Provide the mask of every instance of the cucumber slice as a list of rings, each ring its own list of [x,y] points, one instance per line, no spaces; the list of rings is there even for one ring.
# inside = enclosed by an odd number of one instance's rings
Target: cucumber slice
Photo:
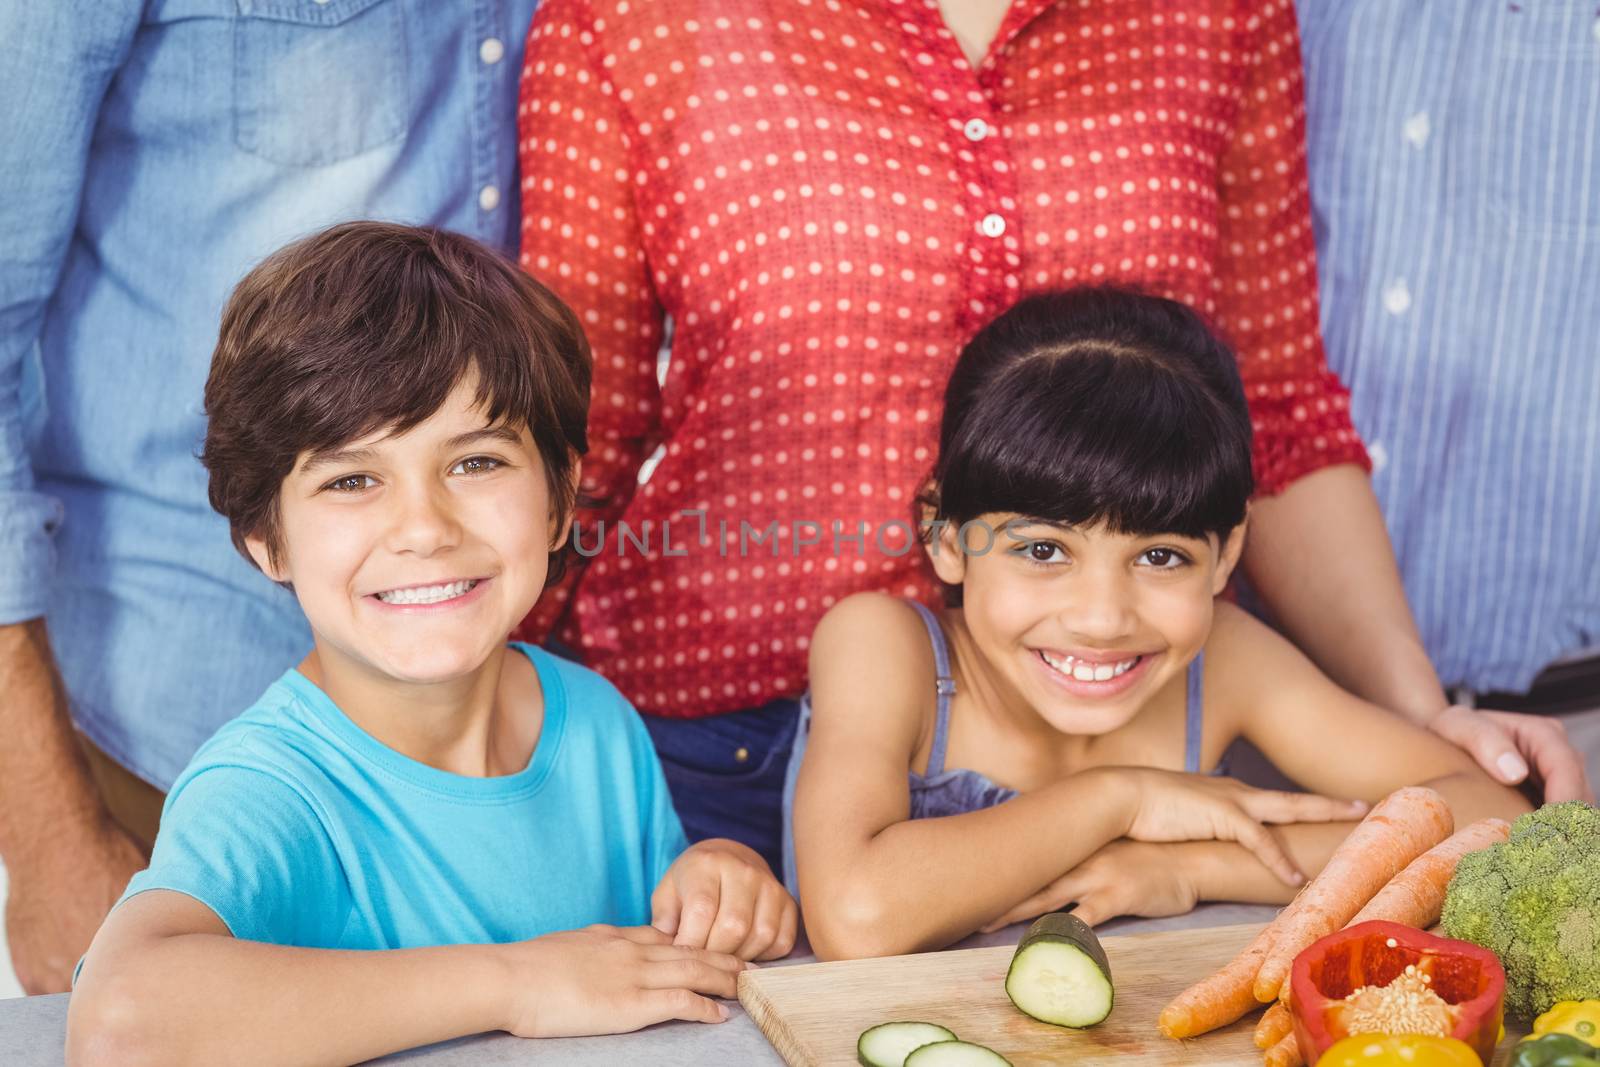
[[[957,1036],[945,1027],[925,1022],[906,1021],[885,1023],[869,1028],[859,1036],[857,1050],[859,1063],[865,1067],[903,1067],[908,1055],[917,1048],[931,1043],[953,1041]]]
[[[1005,990],[1016,1007],[1029,1016],[1049,1024],[1075,1028],[1090,1027],[1106,1019],[1113,1007],[1113,987],[1106,955],[1092,929],[1075,916],[1065,913],[1051,913],[1036,920],[1019,943],[1006,977]]]
[[[905,1067],[1012,1067],[1010,1061],[987,1047],[958,1040],[945,1040],[926,1045],[914,1050],[905,1060]]]

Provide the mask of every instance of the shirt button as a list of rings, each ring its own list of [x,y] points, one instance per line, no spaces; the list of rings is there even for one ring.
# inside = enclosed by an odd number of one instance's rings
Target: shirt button
[[[497,64],[504,56],[504,45],[498,38],[490,37],[481,42],[479,52],[480,60],[487,65]]]
[[[478,198],[478,202],[481,209],[486,212],[495,210],[500,202],[500,192],[497,186],[491,184],[483,187],[480,191]]]
[[[742,764],[748,761],[750,754],[748,748],[741,746],[734,751],[734,758],[736,762]]]
[[[990,213],[983,218],[979,224],[980,232],[991,238],[997,238],[1003,235],[1006,229],[1006,220],[997,213]]]
[[[1592,36],[1598,41],[1600,41],[1600,18],[1597,18],[1592,25]]]
[[[1388,459],[1386,450],[1380,442],[1372,442],[1367,447],[1367,451],[1372,467],[1372,474],[1381,473],[1387,465]]]
[[[1420,149],[1426,144],[1431,132],[1431,126],[1428,114],[1424,112],[1418,112],[1407,119],[1403,126],[1403,133],[1406,139],[1415,147]]]
[[[976,117],[967,121],[964,127],[964,132],[967,138],[974,142],[982,141],[990,132],[989,124],[981,118]]]
[[[1412,301],[1412,296],[1404,279],[1397,279],[1389,284],[1385,289],[1382,295],[1383,305],[1389,313],[1396,316],[1402,315],[1410,308]]]

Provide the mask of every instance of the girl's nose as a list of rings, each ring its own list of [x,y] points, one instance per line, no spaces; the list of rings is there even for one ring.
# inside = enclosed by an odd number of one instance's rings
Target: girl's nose
[[[1135,615],[1133,594],[1119,575],[1084,573],[1075,581],[1070,601],[1062,606],[1061,617],[1068,632],[1088,642],[1109,642],[1125,637],[1133,631]]]

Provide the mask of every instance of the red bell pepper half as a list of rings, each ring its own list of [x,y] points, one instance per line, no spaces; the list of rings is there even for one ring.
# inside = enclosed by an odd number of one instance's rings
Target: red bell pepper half
[[[1430,979],[1429,988],[1447,1003],[1451,1025],[1447,1035],[1469,1044],[1486,1065],[1491,1061],[1500,1032],[1504,1005],[1505,974],[1495,954],[1475,944],[1439,937],[1404,925],[1383,921],[1369,921],[1329,934],[1295,957],[1290,976],[1291,1005],[1298,1047],[1307,1064],[1314,1064],[1331,1045],[1349,1034],[1345,997],[1366,986],[1387,987],[1412,966]]]

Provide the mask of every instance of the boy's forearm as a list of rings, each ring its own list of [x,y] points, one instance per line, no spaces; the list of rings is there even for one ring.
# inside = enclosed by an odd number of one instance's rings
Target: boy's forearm
[[[808,935],[815,951],[823,958],[891,955],[942,947],[976,930],[1126,832],[1130,813],[1114,776],[1085,772],[987,809],[939,818],[907,820],[887,827],[858,849],[842,852],[837,837],[826,838],[825,876],[802,885]]]
[[[387,951],[356,951],[297,948],[237,940],[221,934],[194,933],[155,939],[110,961],[90,958],[69,1009],[67,1057],[71,1065],[111,1063],[311,1065],[355,1063],[408,1048],[504,1027],[507,975],[495,945],[462,945]]]

